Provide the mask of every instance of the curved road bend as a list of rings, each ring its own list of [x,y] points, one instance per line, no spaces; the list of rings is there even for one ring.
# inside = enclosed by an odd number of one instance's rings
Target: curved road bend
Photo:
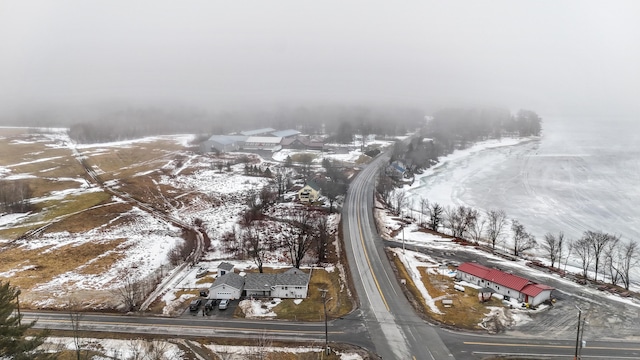
[[[343,209],[345,244],[347,255],[359,300],[360,309],[378,355],[385,359],[418,359],[423,360],[450,359],[454,358],[439,336],[434,327],[423,321],[415,312],[403,293],[386,256],[383,243],[376,231],[373,215],[373,191],[378,169],[389,157],[384,155],[372,162],[353,180],[348,191]]]

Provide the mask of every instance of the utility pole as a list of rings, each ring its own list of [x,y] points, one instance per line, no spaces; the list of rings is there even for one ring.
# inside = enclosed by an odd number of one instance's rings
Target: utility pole
[[[403,222],[402,229],[402,245],[403,255],[405,252],[405,240],[404,229],[405,225]]]
[[[332,298],[326,299],[326,295],[328,291],[329,290],[323,289],[319,289],[322,294],[323,307],[324,311],[325,331],[325,354],[327,355],[329,354],[328,339],[328,327],[327,316],[326,303],[331,300],[332,300]]]
[[[21,292],[21,290],[19,289],[17,289],[16,296],[17,309],[18,317],[18,323],[20,327],[21,325],[21,316],[20,309],[19,296]]]
[[[579,359],[579,355],[580,335],[581,335],[580,330],[581,316],[582,310],[577,306],[575,307],[579,310],[578,315],[578,322],[576,338],[574,360],[578,360]]]

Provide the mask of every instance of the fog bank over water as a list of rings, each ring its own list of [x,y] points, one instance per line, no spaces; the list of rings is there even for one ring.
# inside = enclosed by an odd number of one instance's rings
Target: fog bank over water
[[[509,218],[518,220],[540,240],[545,233],[562,231],[571,238],[576,239],[587,230],[601,231],[622,236],[623,240],[640,241],[640,188],[636,185],[640,175],[640,135],[628,129],[630,124],[637,123],[640,118],[547,118],[544,123],[544,134],[540,140],[512,146],[486,150],[447,164],[434,175],[423,179],[422,186],[411,191],[417,194],[444,205],[461,204],[484,210],[495,209],[504,209]]]
[[[336,103],[367,103],[418,106],[429,112],[448,105],[476,105],[534,109],[541,114],[640,114],[640,66],[640,1],[511,1],[405,1],[398,3],[375,1],[199,1],[179,2],[165,1],[29,1],[7,0],[0,2],[0,112],[49,105],[74,106],[110,102],[154,104],[179,103],[210,109],[234,107]]]

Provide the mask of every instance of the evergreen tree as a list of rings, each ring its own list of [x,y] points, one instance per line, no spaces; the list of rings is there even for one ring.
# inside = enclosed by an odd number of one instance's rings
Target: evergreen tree
[[[37,349],[44,341],[46,337],[46,332],[41,332],[37,334],[29,334],[28,338],[26,332],[35,325],[35,321],[24,324],[22,322],[22,315],[14,313],[18,305],[20,290],[6,282],[0,281],[0,359],[23,360],[35,359],[39,360],[44,359],[55,359],[54,355],[45,353]]]

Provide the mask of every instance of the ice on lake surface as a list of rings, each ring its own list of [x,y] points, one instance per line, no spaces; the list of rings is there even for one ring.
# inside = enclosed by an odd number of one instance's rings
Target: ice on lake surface
[[[539,239],[547,232],[555,233],[562,231],[571,238],[578,238],[587,230],[598,230],[622,236],[622,240],[640,240],[640,186],[640,145],[637,121],[630,119],[570,119],[551,118],[543,120],[543,135],[540,140],[485,150],[448,162],[436,170],[433,175],[423,178],[419,186],[410,191],[415,194],[444,205],[466,205],[480,210],[499,209],[505,210],[509,218],[518,220]]]

